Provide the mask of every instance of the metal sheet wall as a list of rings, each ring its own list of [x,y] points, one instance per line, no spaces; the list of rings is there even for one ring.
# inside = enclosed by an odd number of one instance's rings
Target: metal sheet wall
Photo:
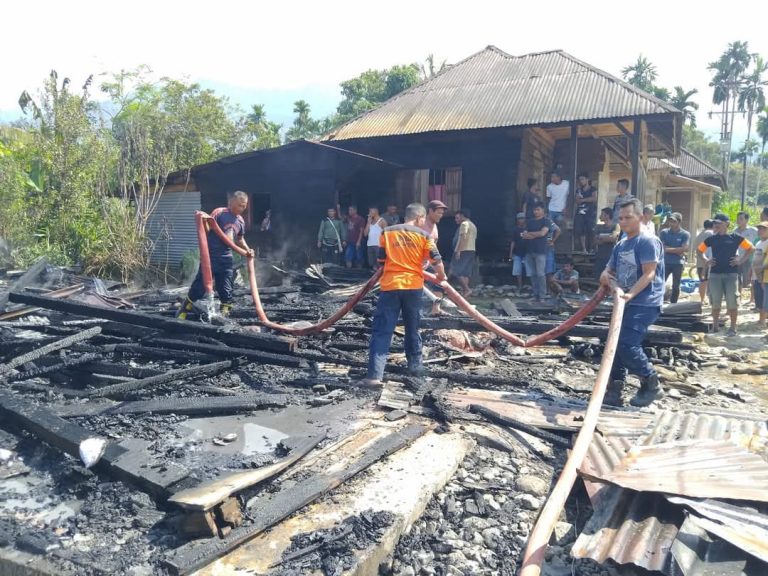
[[[151,262],[156,265],[178,266],[186,252],[197,248],[197,241],[194,217],[195,211],[201,209],[201,194],[197,191],[191,192],[164,192],[149,220],[148,233],[154,244],[154,250],[151,257]]]

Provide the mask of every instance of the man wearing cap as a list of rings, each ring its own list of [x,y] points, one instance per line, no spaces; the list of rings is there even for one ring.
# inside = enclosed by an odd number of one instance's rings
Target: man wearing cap
[[[609,287],[613,281],[622,289],[626,306],[620,330],[618,345],[611,372],[610,381],[604,401],[607,405],[622,406],[621,396],[628,372],[640,378],[641,386],[639,392],[629,401],[633,406],[644,407],[665,395],[659,384],[657,372],[649,361],[642,346],[647,331],[660,314],[664,292],[664,275],[663,248],[658,237],[641,233],[642,205],[636,198],[620,205],[619,224],[624,236],[614,248],[612,256],[600,278],[601,285]]]
[[[516,225],[512,231],[512,239],[510,245],[510,259],[512,263],[512,276],[516,281],[518,294],[522,291],[524,279],[523,276],[525,272],[528,276],[524,261],[526,253],[526,241],[522,238],[522,234],[526,231],[526,216],[525,212],[519,212],[516,217]]]
[[[456,213],[455,221],[459,226],[457,233],[457,244],[454,251],[451,262],[451,275],[457,278],[460,286],[460,290],[464,298],[468,298],[472,293],[469,283],[473,273],[476,253],[476,247],[477,229],[474,223],[470,219],[471,215],[469,209],[463,208]]]
[[[447,206],[442,202],[438,200],[433,200],[428,203],[425,222],[422,228],[429,236],[437,246],[439,236],[438,225],[445,213]],[[427,283],[429,290],[439,297],[432,302],[431,315],[437,315],[443,314],[440,305],[442,297],[442,291],[440,287],[431,283]],[[427,264],[427,270],[434,273],[434,269]]]
[[[758,326],[761,328],[766,328],[766,320],[768,317],[768,293],[766,293],[765,274],[765,263],[768,256],[768,221],[759,223],[757,227],[759,240],[755,243],[755,250],[753,258],[753,266],[752,270],[753,276],[753,291],[755,302],[755,306],[759,312],[759,321]]]
[[[672,290],[670,298],[670,303],[677,303],[680,291],[680,286],[684,264],[685,256],[689,249],[690,239],[690,233],[681,227],[682,215],[678,212],[674,212],[666,219],[669,223],[669,227],[662,230],[660,234],[660,239],[664,247],[664,252],[665,282],[672,274]]]
[[[713,219],[713,226],[714,234],[697,247],[706,265],[710,267],[709,287],[712,310],[714,332],[719,331],[719,319],[723,296],[725,296],[727,309],[730,320],[730,327],[727,336],[735,336],[737,332],[738,304],[737,288],[739,267],[755,251],[752,243],[736,233],[728,233],[730,219],[726,214],[718,213]],[[707,248],[711,249],[711,257],[706,256]],[[738,254],[740,247],[744,251],[741,258]]]
[[[423,266],[425,261],[430,261],[434,267],[439,282],[445,281],[445,273],[441,257],[433,241],[423,229],[426,217],[426,211],[423,205],[414,203],[406,208],[405,223],[386,227],[381,235],[379,261],[384,265],[380,283],[380,292],[372,326],[367,377],[362,383],[376,385],[381,383],[393,333],[401,313],[405,327],[404,346],[409,372],[416,375],[423,371],[422,356],[422,342],[419,332],[424,281]]]

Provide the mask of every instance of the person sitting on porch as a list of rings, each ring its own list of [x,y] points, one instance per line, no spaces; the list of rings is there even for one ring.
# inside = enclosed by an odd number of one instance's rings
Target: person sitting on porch
[[[562,268],[554,274],[549,284],[550,289],[554,295],[559,295],[566,291],[578,294],[580,293],[579,284],[579,273],[575,270],[571,259],[567,259],[563,264]]]

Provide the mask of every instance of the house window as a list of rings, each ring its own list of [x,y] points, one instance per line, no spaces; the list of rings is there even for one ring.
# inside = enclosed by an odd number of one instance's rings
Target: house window
[[[429,169],[428,201],[439,200],[445,203],[448,207],[448,212],[455,212],[461,208],[462,169],[459,167],[436,169]]]

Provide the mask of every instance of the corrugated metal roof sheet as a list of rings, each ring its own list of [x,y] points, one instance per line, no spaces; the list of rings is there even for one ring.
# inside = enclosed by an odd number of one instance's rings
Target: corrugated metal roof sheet
[[[696,517],[689,515],[685,520],[678,533],[672,545],[671,552],[674,558],[675,570],[670,572],[674,575],[679,574],[686,576],[745,576],[748,561],[746,556],[732,545],[719,539],[713,539],[699,524]]]
[[[195,219],[195,211],[201,209],[201,195],[199,191],[189,192],[163,192],[155,209],[150,216],[148,222],[148,235],[154,243],[154,248],[150,259],[152,263],[161,266],[167,264],[171,266],[179,266],[186,252],[197,248],[197,229]]]
[[[692,441],[675,442],[632,447],[624,458],[610,472],[598,478],[633,490],[660,492],[696,497],[719,498],[729,498],[768,502],[768,464],[763,458],[729,441],[696,439]]]
[[[652,157],[648,159],[648,170],[664,170],[668,171],[672,170],[676,170],[682,175],[691,178],[698,178],[709,177],[721,179],[724,177],[721,172],[691,152],[685,149],[681,149],[681,153],[676,156],[664,159]]]
[[[647,568],[661,570],[670,563],[669,552],[676,537],[678,523],[671,528],[663,516],[658,518],[651,514],[641,515],[644,506],[665,511],[658,499],[660,495],[652,493],[642,493],[612,485],[585,480],[585,485],[595,505],[596,512],[574,545],[572,554],[576,557],[588,557],[602,563],[609,558],[621,563],[631,562]],[[647,445],[684,440],[702,439],[727,440],[755,452],[762,450],[768,440],[768,428],[765,421],[757,419],[754,415],[729,412],[682,412],[662,411],[657,414],[653,423],[637,444]],[[631,438],[614,437],[604,431],[603,435],[596,435],[580,470],[592,477],[612,470],[616,463],[623,459],[632,442]]]
[[[381,105],[348,122],[323,138],[328,141],[442,131],[539,125],[656,115],[681,114],[672,106],[607,73],[587,64],[560,50],[516,56],[507,54],[495,47],[490,47],[448,68],[434,77],[393,97]]]

